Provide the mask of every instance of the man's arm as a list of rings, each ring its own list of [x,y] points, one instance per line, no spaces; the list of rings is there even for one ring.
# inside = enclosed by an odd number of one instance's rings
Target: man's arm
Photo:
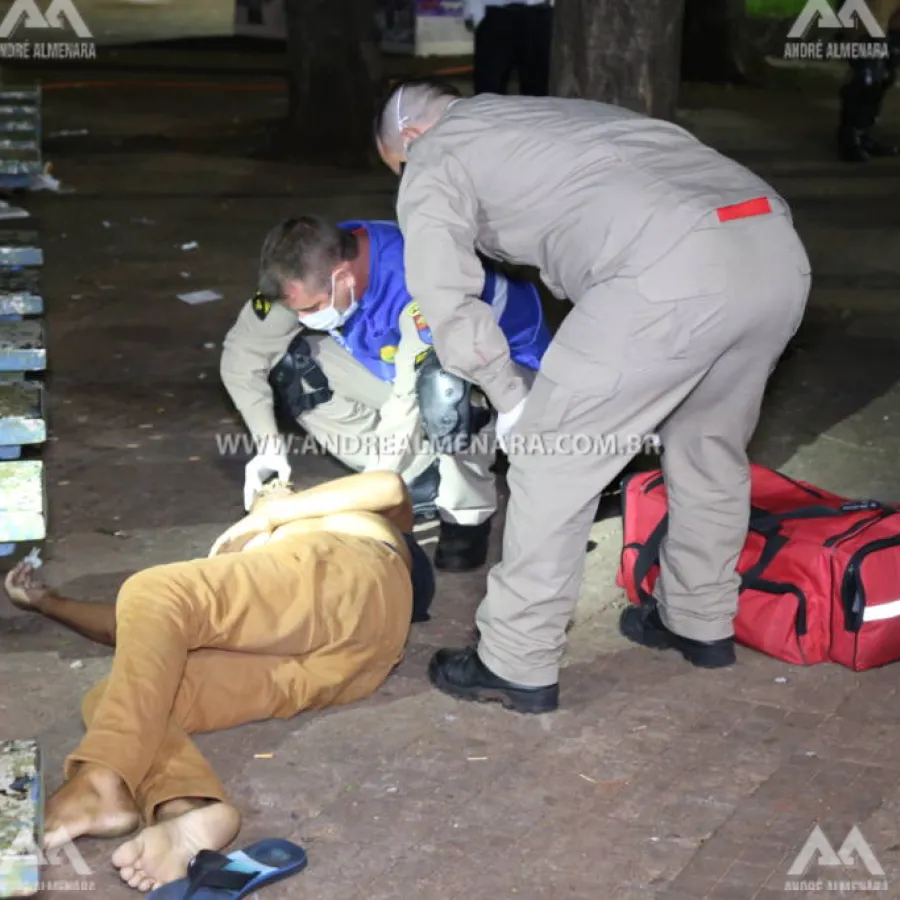
[[[418,303],[432,332],[436,352],[444,369],[479,386],[500,413],[512,411],[527,395],[527,390],[511,359],[507,340],[495,319],[491,306],[480,299],[484,281],[484,269],[475,252],[477,202],[469,178],[455,159],[447,156],[440,166],[420,168],[411,163],[401,184],[397,212],[405,243],[406,282],[410,293]]]
[[[404,532],[411,531],[413,524],[413,511],[409,495],[405,484],[400,476],[387,471],[374,471],[344,477],[300,492],[287,497],[280,497],[261,503],[259,509],[254,511],[253,516],[258,516],[267,523],[270,530],[301,519],[322,518],[348,512],[365,512],[381,514]]]
[[[285,353],[291,341],[300,329],[297,316],[277,302],[266,311],[263,307],[257,313],[251,300],[243,306],[235,323],[226,336],[220,363],[220,374],[224,385],[252,437],[260,442],[258,446],[261,451],[275,452],[276,442],[279,434],[274,411],[274,400],[268,377],[271,368]]]
[[[34,567],[24,559],[16,565],[8,574],[5,581],[6,592],[14,604],[21,609],[38,613],[67,627],[88,639],[107,646],[115,646],[116,618],[114,605],[71,600],[62,596],[47,586],[36,576]]]

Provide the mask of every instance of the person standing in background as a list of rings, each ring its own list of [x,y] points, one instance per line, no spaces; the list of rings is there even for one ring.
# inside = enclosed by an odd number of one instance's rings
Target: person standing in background
[[[900,0],[869,0],[867,7],[872,18],[872,23],[862,22],[850,39],[873,48],[877,46],[881,51],[878,55],[849,57],[850,78],[840,91],[840,114],[837,141],[838,156],[843,162],[862,163],[880,157],[895,157],[900,155],[900,148],[892,142],[879,139],[871,134],[878,121],[886,95],[896,82],[900,61]]]
[[[513,70],[517,73],[520,94],[531,96],[548,96],[553,14],[553,0],[464,0],[464,18],[474,33],[474,93],[505,94]]]

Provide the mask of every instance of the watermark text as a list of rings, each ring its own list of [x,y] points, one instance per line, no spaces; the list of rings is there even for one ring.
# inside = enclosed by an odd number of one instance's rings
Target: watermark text
[[[330,435],[317,439],[309,435],[255,436],[244,434],[219,434],[215,436],[217,452],[220,456],[250,456],[258,454],[281,456],[314,455],[331,455],[341,458],[356,456],[401,456],[425,454],[452,454],[491,455],[501,448],[508,455],[582,456],[645,455],[660,454],[661,442],[657,435],[617,434],[592,435],[580,434],[512,434],[501,446],[493,433],[475,435],[467,439],[451,438],[433,441],[405,436],[370,434],[356,436]]]

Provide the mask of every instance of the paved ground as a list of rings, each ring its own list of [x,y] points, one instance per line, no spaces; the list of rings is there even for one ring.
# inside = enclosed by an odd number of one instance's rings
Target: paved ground
[[[179,3],[172,0],[76,0],[75,6],[96,41],[100,46],[131,41],[148,41],[190,37],[224,36],[234,34],[235,0],[192,0],[188,3]],[[15,0],[0,0],[0,19],[12,8]],[[61,34],[51,37],[35,38],[46,40],[74,40]],[[40,10],[46,10],[46,5],[39,4]]]
[[[459,704],[429,689],[424,668],[433,649],[466,639],[485,575],[442,577],[434,621],[415,628],[405,664],[372,700],[339,711],[247,727],[200,739],[246,816],[242,842],[276,834],[304,843],[312,860],[307,873],[259,897],[328,900],[555,898],[772,900],[782,895],[791,861],[818,820],[836,847],[857,824],[887,873],[890,897],[900,897],[900,848],[896,835],[900,722],[896,668],[857,675],[836,667],[792,668],[744,650],[734,671],[713,675],[692,670],[678,659],[625,647],[613,628],[622,599],[612,580],[621,539],[618,521],[599,523],[562,682],[562,709],[553,715],[524,719],[495,708]],[[282,109],[279,93],[141,90],[48,92],[47,151],[68,193],[29,197],[28,204],[44,225],[50,333],[52,442],[47,453],[52,521],[47,574],[74,597],[111,601],[121,579],[138,567],[204,553],[213,537],[240,514],[241,459],[219,458],[214,435],[239,428],[216,377],[221,336],[253,287],[255,256],[263,234],[280,215],[303,210],[339,217],[390,217],[395,183],[381,173],[362,178],[260,163],[247,155],[265,121]],[[845,494],[900,499],[899,258],[900,162],[849,170],[830,161],[827,142],[835,112],[830,98],[690,90],[686,118],[706,138],[771,178],[791,199],[817,275],[809,319],[775,379],[755,448],[755,459]],[[3,736],[39,736],[48,756],[49,787],[57,785],[60,761],[80,736],[78,697],[109,668],[109,653],[42,621],[14,616],[0,623],[0,706]],[[99,897],[127,897],[108,866],[109,844],[89,841],[83,847]],[[324,458],[305,458],[294,469],[309,484],[337,475],[339,468]],[[226,300],[194,308],[177,301],[176,293],[204,287],[220,290]],[[47,869],[53,880],[75,878],[67,863]],[[868,877],[861,867],[837,876]],[[809,878],[835,876],[814,868]]]

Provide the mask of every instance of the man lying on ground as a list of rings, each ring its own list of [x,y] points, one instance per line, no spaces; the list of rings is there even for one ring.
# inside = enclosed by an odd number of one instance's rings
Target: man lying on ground
[[[144,824],[144,830],[115,850],[111,860],[129,886],[145,891],[185,876],[189,861],[201,850],[221,850],[237,836],[241,814],[228,801],[222,784],[187,734],[219,730],[266,718],[289,718],[302,711],[358,701],[374,692],[401,659],[411,621],[425,620],[435,587],[430,561],[410,536],[414,517],[406,487],[398,474],[375,472],[347,477],[295,494],[282,484],[266,488],[258,496],[251,513],[217,539],[209,558],[153,567],[131,576],[122,586],[115,606],[67,600],[39,582],[29,562],[20,563],[6,578],[6,590],[16,606],[41,613],[91,639],[116,648],[110,675],[88,693],[82,705],[87,734],[65,763],[65,784],[47,801],[45,843],[48,849],[82,836],[122,837]]]

